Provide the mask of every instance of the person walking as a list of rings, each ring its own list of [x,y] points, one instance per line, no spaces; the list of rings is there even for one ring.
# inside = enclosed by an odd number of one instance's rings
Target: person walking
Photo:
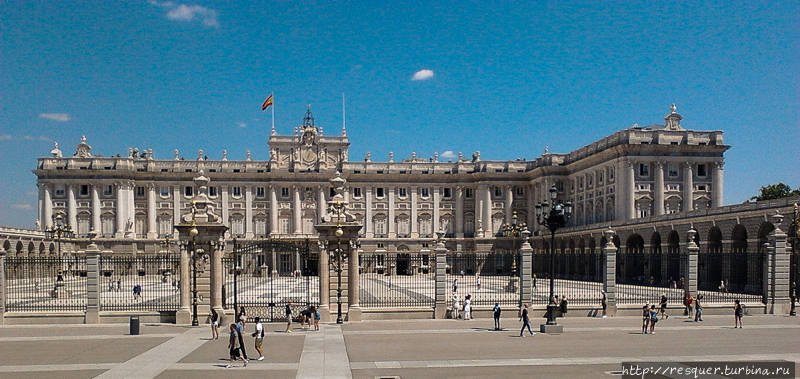
[[[498,331],[501,330],[500,325],[500,319],[502,310],[501,309],[499,305],[499,303],[495,303],[493,310],[494,322],[494,330]]]
[[[243,305],[240,309],[238,318],[242,323],[243,326],[246,326],[247,317],[247,313],[244,306]]]
[[[655,304],[654,304],[650,306],[649,313],[650,318],[649,322],[650,326],[650,334],[655,334],[654,329],[656,324],[659,320],[658,315],[658,313],[656,309]]]
[[[642,334],[647,334],[648,332],[649,325],[650,321],[649,304],[645,304],[642,309]]]
[[[702,318],[703,309],[702,302],[704,302],[704,298],[703,295],[697,295],[695,302],[695,315],[694,322],[703,321]]]
[[[210,308],[211,313],[210,317],[212,334],[212,339],[219,339],[219,317],[218,313],[214,310],[213,306],[212,308]]]
[[[530,326],[530,322],[528,309],[528,305],[526,302],[521,310],[520,315],[520,320],[523,324],[521,329],[520,332],[520,337],[524,337],[524,332],[526,328],[532,337],[536,334],[531,330]]]
[[[607,295],[605,291],[601,289],[601,298],[602,314],[602,318],[607,318]]]
[[[225,368],[229,368],[233,367],[233,363],[238,359],[241,358],[244,364],[244,367],[247,367],[248,360],[240,356],[240,348],[239,335],[236,324],[230,324],[230,332],[228,348],[229,350],[229,363]]]
[[[562,295],[562,299],[560,303],[560,311],[562,315],[562,317],[565,317],[568,311],[568,302],[567,297]]]
[[[459,319],[460,302],[456,294],[454,294],[452,300],[452,318],[455,319]]]
[[[685,312],[689,319],[693,318],[692,317],[693,309],[693,299],[691,293],[692,292],[686,291],[685,293],[684,302],[685,308],[686,306]]]
[[[245,333],[244,321],[240,318],[238,322],[234,325],[236,325],[236,330],[238,334],[239,343],[241,351],[242,357],[247,361],[248,357],[243,339],[244,331]]]
[[[734,303],[735,328],[742,328],[742,324],[743,308],[741,304],[739,299],[736,299]]]
[[[467,294],[465,298],[464,303],[464,320],[470,320],[471,318],[471,308],[472,310],[471,303],[471,294]]]
[[[260,321],[260,317],[255,317],[254,322],[255,320],[255,331],[252,335],[255,339],[255,343],[254,345],[256,350],[259,354],[258,362],[265,359],[262,348],[264,336],[265,335],[263,326]]]
[[[286,302],[285,309],[285,314],[287,321],[286,333],[290,333],[292,332],[291,328],[292,320],[292,311],[291,309],[292,303],[290,300]]]
[[[668,299],[665,293],[663,293],[661,298],[660,301],[660,313],[662,318],[669,318],[669,316],[667,313],[667,303]]]

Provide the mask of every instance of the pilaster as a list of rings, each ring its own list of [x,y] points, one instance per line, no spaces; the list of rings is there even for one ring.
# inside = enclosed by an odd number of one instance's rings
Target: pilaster
[[[97,245],[92,241],[86,251],[87,284],[87,304],[85,316],[85,324],[99,324],[99,308],[100,272],[100,251]]]
[[[684,174],[683,203],[683,207],[682,212],[691,211],[694,209],[693,202],[694,191],[693,180],[693,163],[687,162],[685,167]]]
[[[348,263],[348,314],[347,319],[351,322],[358,322],[362,321],[362,317],[361,308],[359,302],[360,277],[359,266],[358,267],[360,249],[355,246],[355,241],[351,241],[350,245]]]
[[[251,239],[254,237],[253,226],[253,194],[252,192],[253,186],[248,184],[245,188],[245,239]]]

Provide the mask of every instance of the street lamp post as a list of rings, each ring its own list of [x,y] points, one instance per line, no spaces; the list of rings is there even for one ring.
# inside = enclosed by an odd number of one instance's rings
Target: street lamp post
[[[537,223],[547,228],[551,233],[551,242],[549,282],[549,293],[550,299],[547,308],[547,325],[556,325],[555,312],[557,306],[555,302],[554,291],[554,280],[555,272],[554,268],[555,256],[555,234],[558,229],[565,226],[571,216],[572,204],[569,202],[556,204],[557,192],[555,185],[549,189],[551,204],[546,201],[538,204],[535,207],[537,211]]]
[[[337,248],[335,252],[336,256],[337,285],[337,317],[336,324],[343,324],[342,311],[341,295],[342,293],[342,267],[343,253],[341,247],[341,238],[343,234],[343,231],[340,224],[338,224],[336,229],[335,234],[337,238]]]
[[[514,210],[511,223],[505,223],[500,227],[505,237],[512,236],[512,249],[515,253],[514,259],[512,262],[512,276],[517,275],[517,257],[516,238],[521,235],[524,230],[527,230],[527,225],[523,222],[518,224],[518,219],[517,212]]]
[[[189,242],[189,247],[192,257],[193,272],[192,277],[192,306],[193,308],[191,326],[199,326],[199,323],[197,315],[198,313],[197,305],[198,307],[197,290],[197,271],[198,255],[196,252],[196,238],[198,234],[198,230],[195,226],[194,222],[192,222],[192,227],[188,233],[191,238]]]
[[[63,223],[63,216],[59,214],[53,217],[55,224],[54,226],[50,226],[46,228],[45,233],[47,238],[51,239],[55,238],[57,242],[58,250],[58,258],[62,259],[61,242],[62,238],[74,238],[74,233],[71,226]]]

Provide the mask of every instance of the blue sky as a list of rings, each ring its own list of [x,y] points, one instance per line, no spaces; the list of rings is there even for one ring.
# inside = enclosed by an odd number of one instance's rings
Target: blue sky
[[[35,159],[48,154],[56,140],[65,154],[71,154],[83,134],[97,155],[125,154],[128,147],[153,148],[157,159],[170,159],[175,148],[185,157],[194,157],[200,148],[212,159],[220,159],[223,148],[231,159],[244,159],[246,149],[257,159],[266,159],[271,112],[260,112],[260,103],[271,93],[275,93],[275,123],[279,134],[292,134],[310,102],[317,122],[329,136],[341,132],[341,94],[347,95],[347,126],[352,160],[360,160],[370,150],[373,160],[387,160],[391,150],[397,158],[461,152],[468,156],[478,149],[484,159],[536,158],[548,145],[551,152],[569,152],[633,124],[661,123],[674,102],[687,129],[722,130],[732,149],[726,154],[725,203],[738,203],[757,193],[760,186],[782,181],[796,188],[800,183],[797,166],[800,48],[800,5],[794,1],[767,2],[627,1],[621,3],[554,1],[503,2],[263,1],[11,1],[0,5],[0,226],[33,227],[36,216]],[[421,70],[431,71],[423,80],[411,80]]]

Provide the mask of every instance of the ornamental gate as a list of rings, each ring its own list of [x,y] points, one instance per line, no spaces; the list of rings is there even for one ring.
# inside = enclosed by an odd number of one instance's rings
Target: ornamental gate
[[[258,316],[265,322],[286,321],[285,306],[291,300],[292,316],[296,317],[302,309],[319,305],[318,252],[313,252],[309,249],[308,241],[287,241],[267,240],[245,245],[235,245],[232,253],[226,254],[222,260],[224,269],[223,294],[223,307],[230,309],[244,307],[249,321]]]

